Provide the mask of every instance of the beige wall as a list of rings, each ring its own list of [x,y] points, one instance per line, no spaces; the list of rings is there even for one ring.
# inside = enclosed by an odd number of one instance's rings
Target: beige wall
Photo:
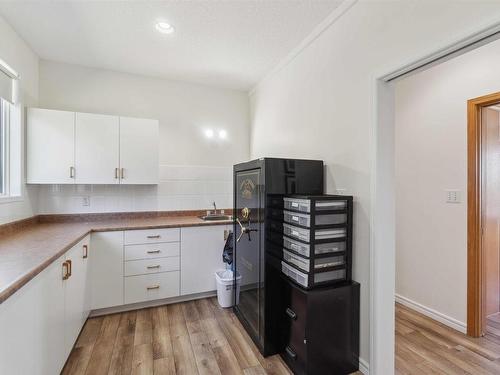
[[[375,117],[375,78],[435,51],[481,27],[500,19],[500,4],[488,2],[463,2],[435,1],[431,2],[411,1],[360,1],[292,58],[284,63],[257,86],[252,95],[252,134],[251,157],[268,156],[315,158],[323,159],[327,165],[327,193],[333,193],[340,187],[355,196],[354,249],[353,278],[361,283],[361,358],[368,362],[370,353],[370,319],[369,315],[370,293],[370,224],[371,210],[372,158]],[[381,374],[389,374],[394,370],[388,353],[386,360],[381,359],[376,370]],[[391,334],[381,334],[378,349],[387,348],[386,354],[391,350]],[[391,283],[391,272],[384,275],[375,275]],[[384,333],[392,331],[391,326],[378,326]],[[451,223],[446,225],[446,229],[457,230]],[[427,180],[419,179],[414,184],[425,184]],[[391,262],[392,254],[388,252],[387,261]],[[458,268],[464,265],[459,257]],[[419,153],[429,147],[419,147]],[[463,159],[457,159],[459,167]],[[461,237],[459,226],[457,237]],[[392,314],[388,306],[387,315]],[[453,174],[462,176],[460,171]]]
[[[87,68],[74,65],[40,61],[40,107],[55,109],[110,114],[137,117],[153,118],[160,120],[160,165],[205,165],[230,166],[237,162],[247,160],[249,156],[249,114],[247,94],[242,91],[215,88],[207,86],[169,80],[115,72],[107,70]],[[204,128],[223,129],[227,131],[228,137],[226,141],[207,140],[203,132]]]
[[[484,226],[483,240],[485,272],[484,278],[485,282],[486,300],[485,312],[487,316],[493,314],[498,313],[500,308],[500,256],[500,187],[500,114],[498,110],[485,107],[482,111],[482,122],[484,158],[482,164],[484,169],[483,180],[483,190],[482,194],[484,214],[483,217],[485,221]]]
[[[396,294],[436,312],[465,330],[466,318],[466,287],[467,245],[466,196],[467,170],[466,103],[468,99],[500,91],[500,40],[490,44],[396,83],[396,191],[397,247]],[[445,189],[461,190],[461,203],[455,204],[446,203]]]
[[[45,61],[40,62],[40,106],[45,108],[151,118],[160,120],[159,152],[160,162],[160,183],[156,186],[100,186],[96,185],[64,186],[45,185],[39,188],[39,213],[117,212],[123,211],[176,210],[210,209],[214,200],[219,208],[232,208],[232,165],[249,159],[249,102],[245,92],[174,81]],[[207,139],[204,133],[205,128],[213,129],[216,134],[214,139]],[[227,131],[227,140],[216,139],[219,128]],[[82,206],[83,197],[90,197],[90,206]]]

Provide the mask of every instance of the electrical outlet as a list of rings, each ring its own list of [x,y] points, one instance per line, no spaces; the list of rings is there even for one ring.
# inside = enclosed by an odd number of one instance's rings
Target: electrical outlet
[[[461,194],[460,190],[445,190],[446,194],[446,203],[460,203],[461,201]]]
[[[90,198],[89,196],[86,196],[82,197],[82,206],[85,207],[89,207],[90,205]]]
[[[346,188],[338,188],[335,190],[335,194],[338,195],[348,195],[348,192]]]

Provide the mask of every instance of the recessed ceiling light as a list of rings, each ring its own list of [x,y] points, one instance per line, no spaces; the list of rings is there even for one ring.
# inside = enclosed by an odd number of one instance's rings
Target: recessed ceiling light
[[[218,134],[220,139],[225,139],[227,138],[227,134],[226,130],[220,130]]]
[[[160,21],[156,23],[155,28],[160,32],[166,34],[170,34],[174,32],[174,28],[169,23],[162,21]]]
[[[206,129],[205,132],[205,136],[208,138],[213,138],[214,134],[213,130],[211,129]]]

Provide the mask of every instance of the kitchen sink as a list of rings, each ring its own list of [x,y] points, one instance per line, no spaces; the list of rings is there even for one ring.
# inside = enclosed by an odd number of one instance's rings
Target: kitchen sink
[[[199,218],[205,221],[217,221],[228,220],[232,220],[232,216],[226,215],[219,215],[214,214],[212,215],[199,216]]]

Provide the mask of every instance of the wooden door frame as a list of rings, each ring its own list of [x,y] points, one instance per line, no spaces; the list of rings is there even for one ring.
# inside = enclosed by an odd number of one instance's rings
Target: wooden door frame
[[[467,305],[467,335],[475,337],[483,335],[485,295],[483,250],[482,243],[482,144],[481,108],[500,103],[500,92],[491,94],[468,100],[467,107],[468,111],[467,144],[468,169],[467,186]]]

